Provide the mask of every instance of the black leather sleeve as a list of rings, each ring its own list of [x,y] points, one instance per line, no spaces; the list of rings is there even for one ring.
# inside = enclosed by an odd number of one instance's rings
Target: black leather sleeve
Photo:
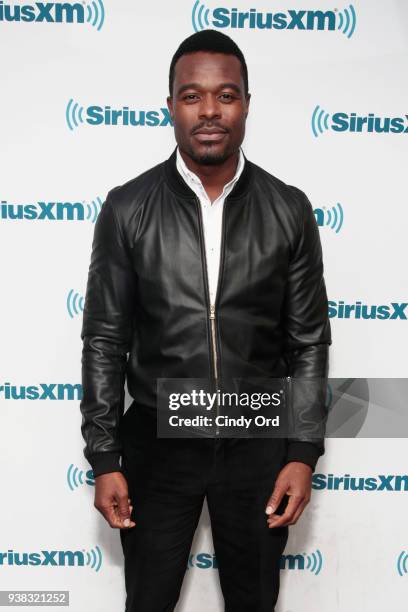
[[[132,336],[135,293],[135,276],[129,256],[129,251],[119,224],[112,189],[103,204],[95,224],[83,315],[81,337],[83,341],[82,356],[82,398],[80,404],[82,416],[81,432],[86,444],[83,450],[85,457],[91,465],[95,477],[101,474],[120,470],[121,445],[119,437],[119,427],[124,409],[124,389],[127,354],[130,350]]]
[[[293,419],[293,429],[288,440],[288,448],[287,461],[301,461],[311,466],[314,471],[318,459],[325,451],[323,416],[326,412],[325,403],[329,361],[328,360],[329,346],[332,342],[323,264],[322,252],[319,231],[312,206],[306,195],[299,189],[292,187],[296,198],[302,203],[302,210],[298,241],[292,255],[283,309],[286,337],[286,355],[289,367],[290,385],[289,398]]]

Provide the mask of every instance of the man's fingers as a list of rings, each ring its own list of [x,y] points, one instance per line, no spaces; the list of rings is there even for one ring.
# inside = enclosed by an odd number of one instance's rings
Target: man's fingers
[[[105,519],[112,528],[130,528],[135,526],[137,524],[131,520],[130,516],[134,507],[130,505],[125,508],[122,504],[122,510],[120,510],[121,507],[118,502],[112,502],[114,503],[104,506],[98,508]]]
[[[292,523],[296,515],[300,515],[303,510],[305,504],[303,496],[289,495],[289,500],[284,512],[282,515],[275,515],[268,517],[268,523],[269,527],[279,527],[288,525]]]
[[[121,527],[129,527],[131,523],[130,516],[131,513],[129,501],[126,494],[117,498],[117,514],[121,523]]]
[[[105,519],[112,528],[118,528],[122,527],[121,520],[117,512],[116,504],[110,504],[105,506],[98,508]]]
[[[289,524],[290,525],[295,524],[301,515],[303,511],[307,504],[304,500],[299,506],[292,519]]]
[[[268,516],[274,513],[278,507],[286,491],[285,487],[276,483],[271,496],[268,501],[266,507],[265,511]]]
[[[130,519],[133,508],[126,480],[121,472],[113,472],[96,476],[96,484],[94,505],[103,516],[112,528],[125,528],[134,527],[135,523]]]
[[[293,518],[304,498],[301,496],[291,495],[285,510],[282,515],[274,515],[273,517],[269,517],[268,520],[269,527],[278,527],[287,525]]]

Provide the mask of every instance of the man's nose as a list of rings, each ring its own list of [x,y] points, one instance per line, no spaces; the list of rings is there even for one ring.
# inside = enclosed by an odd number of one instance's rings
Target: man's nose
[[[221,116],[221,110],[220,105],[215,96],[207,95],[202,98],[199,111],[201,117],[209,119],[215,118]]]

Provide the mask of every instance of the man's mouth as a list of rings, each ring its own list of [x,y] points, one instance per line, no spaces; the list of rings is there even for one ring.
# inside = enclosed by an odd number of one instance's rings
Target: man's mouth
[[[222,140],[226,136],[227,132],[219,128],[206,128],[208,129],[203,128],[203,129],[197,131],[193,134],[196,139],[200,142],[218,142]]]

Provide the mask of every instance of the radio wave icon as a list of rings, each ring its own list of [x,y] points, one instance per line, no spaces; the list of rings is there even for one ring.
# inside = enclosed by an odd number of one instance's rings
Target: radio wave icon
[[[201,0],[196,0],[193,6],[192,13],[192,23],[194,31],[196,32],[200,30],[203,30],[210,26],[210,23],[208,18],[209,10],[211,9],[206,8],[204,4],[199,2]]]
[[[80,123],[84,123],[83,116],[84,107],[81,106],[72,99],[70,99],[67,105],[66,110],[66,121],[69,128],[72,131],[79,126]]]
[[[102,207],[103,202],[102,201],[100,197],[98,196],[93,200],[89,203],[87,203],[87,220],[91,220],[92,223],[95,223],[96,220]]]
[[[96,27],[99,32],[104,24],[105,16],[105,9],[102,0],[95,0],[87,5],[88,16],[87,14],[87,22],[91,24],[92,27]]]
[[[87,551],[82,551],[85,553],[86,557],[86,562],[85,564],[89,566],[97,572],[98,572],[101,566],[102,562],[102,554],[100,549],[98,545],[97,544],[93,550],[92,548],[89,552]]]
[[[326,207],[323,207],[326,213],[325,225],[330,227],[332,229],[337,233],[339,232],[343,224],[344,218],[344,214],[343,209],[340,203],[336,203],[336,205],[332,206],[331,209],[326,209]]]
[[[306,555],[307,561],[306,569],[310,570],[310,571],[316,575],[318,575],[321,570],[322,566],[322,555],[321,553],[318,549],[316,552],[309,555],[309,554]]]
[[[356,26],[356,13],[354,7],[350,3],[349,7],[338,13],[338,18],[339,22],[338,25],[338,29],[342,31],[350,39],[355,30]]]
[[[84,310],[84,297],[79,294],[72,289],[71,289],[68,294],[66,303],[68,312],[70,317],[73,318],[77,315]]]
[[[67,482],[70,489],[72,491],[80,486],[84,484],[83,478],[85,473],[82,469],[77,468],[74,464],[70,464],[67,471]]]
[[[329,124],[328,124],[330,116],[329,113],[326,112],[317,105],[314,110],[312,115],[311,124],[312,130],[315,137],[319,137],[319,134],[323,134],[324,131],[329,130]]]
[[[397,560],[397,570],[399,575],[402,576],[408,573],[407,563],[408,559],[408,553],[404,551],[402,551],[398,557]]]

